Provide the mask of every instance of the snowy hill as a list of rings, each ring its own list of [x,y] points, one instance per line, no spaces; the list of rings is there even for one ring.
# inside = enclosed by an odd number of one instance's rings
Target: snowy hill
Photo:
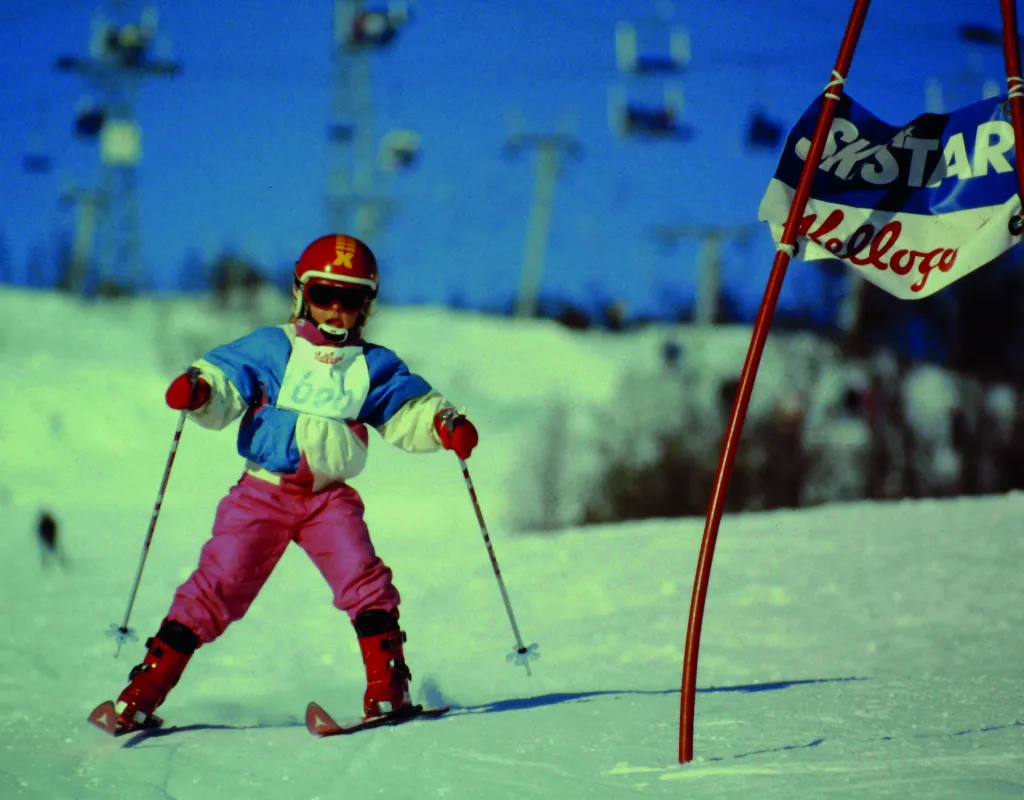
[[[729,515],[723,522],[705,619],[698,684],[694,764],[676,764],[682,644],[703,520],[662,520],[533,534],[513,533],[511,525],[525,497],[513,471],[529,463],[530,433],[555,402],[604,403],[622,372],[657,353],[658,331],[617,338],[436,310],[384,310],[372,332],[474,415],[484,439],[469,463],[524,638],[541,643],[532,678],[504,661],[514,642],[455,459],[448,455],[409,456],[372,439],[370,467],[357,480],[377,548],[397,574],[415,700],[454,704],[449,718],[317,741],[300,724],[304,706],[312,698],[342,717],[357,714],[364,683],[355,637],[318,573],[297,548],[289,551],[246,617],[197,655],[163,709],[170,731],[110,740],[83,721],[92,705],[119,692],[143,645],[130,643],[117,659],[104,630],[122,618],[176,418],[161,402],[166,381],[200,349],[245,331],[245,323],[213,317],[193,299],[88,307],[54,296],[4,292],[0,304],[6,323],[0,344],[3,458],[0,462],[0,602],[4,607],[0,692],[0,798],[615,798],[627,796],[745,798],[998,798],[1024,795],[1024,611],[1019,573],[1024,559],[1024,497],[836,505],[811,510]],[[142,639],[154,632],[177,585],[192,571],[219,498],[240,471],[230,432],[213,434],[190,425],[185,431],[131,621]],[[58,517],[69,566],[43,568],[33,529],[43,507]],[[724,365],[740,361],[747,342],[739,331],[707,349]]]

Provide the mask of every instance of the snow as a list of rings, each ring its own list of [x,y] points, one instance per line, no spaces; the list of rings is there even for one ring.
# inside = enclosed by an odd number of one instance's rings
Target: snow
[[[289,551],[246,617],[198,653],[162,710],[171,732],[109,739],[84,722],[93,705],[118,693],[143,646],[128,643],[118,659],[105,629],[122,618],[177,416],[161,402],[165,383],[213,337],[238,335],[252,320],[215,318],[199,300],[171,299],[89,306],[56,295],[0,293],[0,351],[3,458],[0,462],[0,605],[0,798],[616,798],[630,796],[714,798],[995,798],[1024,796],[1024,616],[1019,572],[1024,558],[1024,496],[826,505],[812,509],[726,515],[719,538],[703,630],[696,710],[694,763],[677,764],[682,648],[703,519],[674,519],[525,533],[517,523],[537,451],[560,417],[582,430],[565,441],[580,483],[597,473],[601,430],[589,410],[615,408],[612,422],[640,437],[644,414],[666,422],[672,397],[712,391],[711,372],[738,373],[747,341],[739,328],[688,336],[686,347],[705,364],[649,407],[621,401],[622,382],[650,394],[663,330],[613,336],[433,309],[382,309],[371,332],[474,415],[483,443],[468,461],[523,637],[541,646],[532,677],[504,660],[515,643],[457,463],[448,453],[413,457],[374,441],[369,467],[357,480],[378,549],[397,575],[415,700],[456,706],[448,718],[317,741],[301,725],[305,704],[314,699],[341,718],[357,715],[364,684],[355,638],[319,575],[298,548]],[[193,569],[219,498],[240,472],[231,435],[186,426],[130,623],[142,640],[155,631],[176,587]],[[43,567],[33,531],[42,508],[57,516],[69,566]],[[785,353],[815,348],[773,340],[761,394],[785,392]],[[931,397],[944,384],[924,375]]]

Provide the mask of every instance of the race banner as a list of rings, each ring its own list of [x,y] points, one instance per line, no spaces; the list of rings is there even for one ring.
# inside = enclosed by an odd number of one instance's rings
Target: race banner
[[[1021,240],[1009,230],[1009,220],[1021,211],[1015,172],[1014,133],[1005,96],[987,99],[947,114],[923,114],[900,126],[887,125],[845,94],[838,102],[835,117],[798,231],[797,259],[839,259],[884,290],[902,299],[919,299],[932,294],[987,263]],[[759,219],[768,223],[778,245],[812,138],[822,100],[820,95],[794,126],[759,210]]]

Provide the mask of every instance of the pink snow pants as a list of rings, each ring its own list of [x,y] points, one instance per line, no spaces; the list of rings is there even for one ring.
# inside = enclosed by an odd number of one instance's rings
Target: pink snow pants
[[[213,642],[229,625],[244,615],[292,540],[304,549],[331,587],[335,605],[354,619],[357,614],[368,609],[394,610],[401,600],[392,582],[392,572],[376,555],[363,518],[364,506],[356,489],[344,484],[313,493],[306,488],[285,483],[281,487],[246,474],[219,503],[211,537],[201,549],[198,568],[177,591],[166,619],[182,623],[196,633],[202,643]]]

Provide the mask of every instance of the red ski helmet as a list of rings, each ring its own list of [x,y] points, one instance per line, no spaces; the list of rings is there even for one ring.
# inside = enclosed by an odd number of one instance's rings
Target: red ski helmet
[[[308,310],[304,294],[309,282],[322,283],[353,284],[367,288],[371,306],[378,293],[379,275],[375,257],[367,245],[354,237],[343,234],[330,234],[317,238],[306,247],[295,264],[294,275],[294,298],[293,317],[297,319],[308,317]],[[360,317],[360,327],[369,314],[369,310]]]
[[[379,275],[375,257],[367,245],[354,237],[342,234],[330,234],[316,239],[306,247],[295,264],[294,278],[296,287],[301,289],[307,281],[314,278],[330,282],[358,284],[369,287],[372,297],[377,295]]]

